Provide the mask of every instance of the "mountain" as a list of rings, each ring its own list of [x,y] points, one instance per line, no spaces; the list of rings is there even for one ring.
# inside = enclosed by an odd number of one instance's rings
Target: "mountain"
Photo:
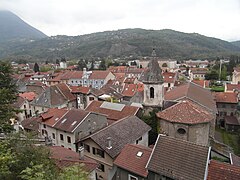
[[[234,45],[240,47],[240,40],[238,41],[230,42]]]
[[[0,42],[4,42],[20,40],[27,39],[27,40],[34,39],[38,39],[47,37],[45,34],[31,26],[25,22],[17,16],[11,12],[9,11],[0,11]]]
[[[157,56],[164,58],[186,59],[191,58],[195,59],[200,58],[200,59],[222,57],[230,56],[231,54],[238,55],[240,54],[240,47],[236,46],[229,42],[214,38],[208,37],[195,33],[185,33],[167,29],[163,30],[128,29],[124,29],[122,30],[101,32],[78,36],[54,36],[30,42],[13,43],[3,47],[0,44],[0,54],[2,57],[17,56],[23,57],[24,56],[30,57],[36,59],[44,59],[53,60],[60,57],[64,57],[68,59],[77,59],[87,57],[109,57],[107,56],[117,57],[134,56],[132,57],[146,56],[150,56],[153,48],[155,48]]]

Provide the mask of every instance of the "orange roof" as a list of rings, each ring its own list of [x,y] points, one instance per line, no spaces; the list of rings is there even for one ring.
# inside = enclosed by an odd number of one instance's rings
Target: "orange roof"
[[[193,80],[192,82],[201,86],[201,87],[208,88],[210,83],[210,81],[208,80]]]
[[[88,94],[90,91],[90,87],[76,86],[70,86],[71,92],[73,93],[77,93]]]
[[[203,123],[208,122],[214,119],[213,115],[204,109],[200,106],[190,101],[186,100],[178,103],[162,111],[157,113],[157,117],[171,122],[182,123],[188,124],[192,124]]]
[[[28,101],[32,101],[34,99],[36,99],[34,98],[38,95],[33,92],[24,92],[26,93],[19,94],[19,96],[24,98],[28,100]]]
[[[169,83],[174,83],[175,81],[175,77],[176,73],[170,72],[164,72],[163,74],[163,78],[164,82]]]
[[[151,154],[152,150],[150,148],[139,145],[128,144],[126,145],[125,145],[120,154],[119,154],[114,162],[114,164],[118,166],[119,167],[134,173],[143,177],[147,177],[148,173],[146,166]]]
[[[208,180],[233,180],[240,179],[240,167],[232,165],[226,163],[220,162],[213,160],[211,160],[209,165],[208,172]]]
[[[213,93],[213,94],[215,98],[215,101],[219,103],[238,103],[238,98],[236,93],[232,92],[217,92]]]
[[[125,84],[125,85],[122,92],[123,96],[127,96],[130,97],[134,96],[134,95],[137,91],[137,84]]]
[[[227,91],[231,91],[238,90],[240,89],[240,84],[226,84],[227,88]]]
[[[64,109],[51,108],[45,113],[41,114],[42,119],[43,123],[47,125],[52,127],[52,125],[53,127],[55,123],[56,124],[61,117],[66,113],[67,113],[68,110]]]

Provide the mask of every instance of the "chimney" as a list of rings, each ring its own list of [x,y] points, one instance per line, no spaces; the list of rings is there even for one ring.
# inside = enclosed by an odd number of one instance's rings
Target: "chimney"
[[[79,155],[79,159],[82,160],[84,159],[84,147],[82,146],[81,145],[78,149]]]
[[[112,142],[111,137],[109,137],[107,138],[108,144],[107,149],[111,149],[112,147]]]

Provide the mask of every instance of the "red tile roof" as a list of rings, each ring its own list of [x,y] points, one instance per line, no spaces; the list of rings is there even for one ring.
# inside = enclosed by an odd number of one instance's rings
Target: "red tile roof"
[[[71,92],[70,88],[65,83],[61,83],[56,85],[55,85],[61,92],[66,99],[70,101],[72,101],[76,99],[76,98]]]
[[[238,103],[238,98],[236,93],[230,92],[217,92],[213,93],[213,94],[215,98],[215,101],[218,103]]]
[[[19,108],[24,104],[25,100],[23,97],[18,96],[16,102],[13,103],[13,107],[18,108]]]
[[[230,91],[239,90],[240,88],[240,84],[226,84],[226,91]]]
[[[109,102],[92,101],[85,110],[87,111],[94,112],[95,112],[106,115],[108,120],[115,120],[115,121],[126,117],[135,115],[138,112],[139,108],[139,107],[130,106],[124,105],[123,109],[120,111],[104,108],[103,108],[100,106],[104,103],[108,103]]]
[[[126,145],[125,145],[120,154],[119,154],[114,162],[115,165],[126,170],[134,173],[143,177],[147,177],[148,173],[146,166],[152,151],[150,148],[139,145],[128,144]],[[138,153],[142,155],[141,156],[137,156]],[[142,153],[139,153],[140,152]]]
[[[105,79],[108,75],[108,74],[112,72],[109,71],[92,71],[91,75],[90,75],[89,79]]]
[[[169,83],[174,83],[176,79],[175,80],[176,73],[170,72],[163,72],[163,76],[164,82]]]
[[[43,123],[49,126],[53,127],[62,116],[66,113],[67,113],[68,110],[66,109],[59,109],[55,108],[51,108],[45,113],[41,114],[42,120]]]
[[[76,86],[70,86],[71,92],[73,93],[77,93],[88,94],[90,91],[90,87]]]
[[[214,119],[213,115],[204,109],[200,106],[188,100],[186,100],[178,103],[162,111],[157,113],[157,117],[171,122],[181,123],[190,124],[205,123],[210,121]]]
[[[28,100],[28,101],[32,101],[34,99],[36,99],[34,98],[38,95],[33,92],[24,92],[26,93],[19,94],[19,96],[24,98]]]
[[[85,156],[84,155],[84,159],[79,159],[79,153],[73,151],[59,146],[49,146],[51,152],[51,156],[50,157],[55,160],[56,165],[61,169],[78,164],[84,164],[83,169],[89,172],[90,172],[97,168],[98,167],[98,163],[96,161]]]
[[[134,95],[137,91],[137,84],[125,84],[125,85],[122,92],[123,96],[131,97],[134,96]]]
[[[208,180],[235,180],[240,179],[240,167],[232,165],[226,163],[220,162],[213,160],[211,160],[208,169]]]
[[[193,80],[192,82],[199,85],[200,86],[204,88],[209,88],[210,82],[209,80]]]
[[[166,93],[164,97],[165,100],[168,101],[178,101],[184,99],[189,99],[206,108],[210,111],[217,112],[216,104],[211,93],[208,89],[202,88],[202,87],[191,82],[188,82],[188,83],[178,86],[167,92]]]

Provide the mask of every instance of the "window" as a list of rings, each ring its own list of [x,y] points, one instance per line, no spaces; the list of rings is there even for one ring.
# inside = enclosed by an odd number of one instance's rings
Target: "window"
[[[94,97],[89,97],[89,101],[93,101],[94,99]]]
[[[184,134],[186,133],[186,130],[182,128],[179,128],[177,131],[178,133],[183,135]]]
[[[137,141],[136,139],[136,144],[138,144],[140,140],[141,142],[142,138],[141,136]]]
[[[152,86],[150,89],[150,98],[154,98],[154,88]]]
[[[102,156],[100,157],[104,158],[104,151],[99,149],[97,149],[97,155]]]
[[[47,125],[43,124],[43,127],[46,128],[46,126]]]
[[[52,138],[55,139],[55,135],[56,134],[52,133]]]
[[[90,152],[90,146],[86,144],[84,144],[84,149],[88,152]]]
[[[92,150],[94,155],[100,156],[100,157],[104,158],[105,157],[104,152],[103,150],[99,149],[93,147]]]
[[[98,170],[102,171],[103,173],[105,170],[105,168],[103,164],[100,164],[98,168]]]
[[[70,143],[71,143],[71,137],[67,136],[67,142]]]
[[[63,134],[60,134],[60,140],[64,141]]]
[[[129,174],[128,179],[129,180],[138,180],[138,178],[134,176]]]

